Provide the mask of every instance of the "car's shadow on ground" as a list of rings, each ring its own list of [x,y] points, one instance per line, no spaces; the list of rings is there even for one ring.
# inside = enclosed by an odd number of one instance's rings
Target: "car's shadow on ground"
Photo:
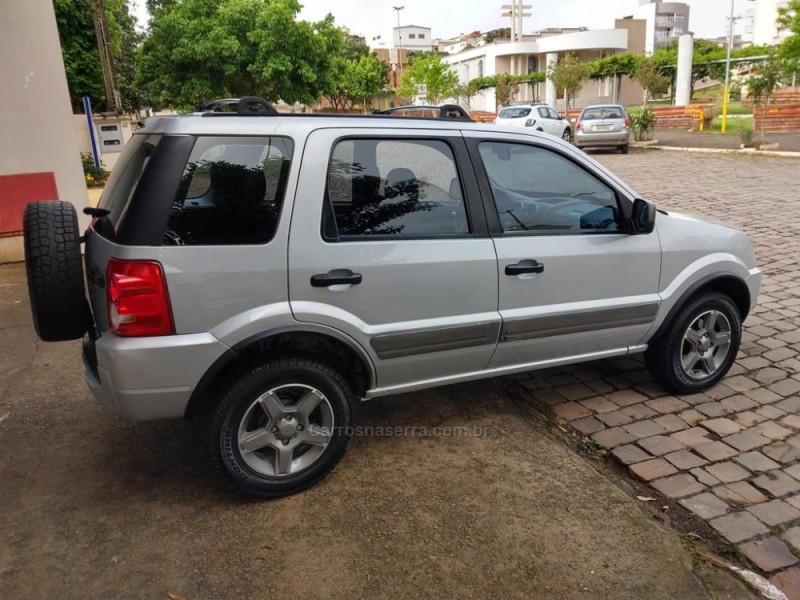
[[[363,402],[356,407],[356,434],[349,452],[383,452],[382,446],[387,446],[385,452],[397,453],[390,460],[403,461],[403,454],[396,449],[404,440],[394,440],[394,449],[388,448],[387,437],[399,438],[410,437],[408,444],[425,437],[471,431],[479,422],[501,422],[508,417],[520,415],[520,398],[535,408],[537,392],[567,386],[585,385],[581,382],[604,382],[605,387],[653,389],[655,385],[638,358],[625,357],[531,372],[522,386],[517,378],[470,382]],[[98,442],[90,460],[92,469],[101,474],[91,481],[102,482],[103,497],[133,503],[138,499],[147,498],[203,504],[211,497],[234,504],[253,501],[251,497],[239,491],[211,464],[209,457],[209,440],[204,438],[200,428],[188,421],[129,423],[117,418],[109,418],[95,423]]]

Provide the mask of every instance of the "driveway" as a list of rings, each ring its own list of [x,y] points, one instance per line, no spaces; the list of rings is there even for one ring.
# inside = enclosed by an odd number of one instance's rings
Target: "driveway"
[[[355,439],[345,460],[326,481],[303,494],[275,501],[252,501],[227,488],[210,468],[189,425],[181,421],[132,425],[101,411],[82,384],[79,343],[37,343],[31,327],[22,266],[0,266],[0,419],[0,547],[0,598],[166,599],[170,593],[194,599],[269,598],[552,598],[567,599],[630,598],[702,600],[708,584],[719,599],[749,597],[742,587],[720,572],[705,570],[698,579],[677,535],[660,528],[628,495],[587,461],[547,435],[524,401],[513,402],[494,381],[450,387],[363,404],[359,420],[375,434]],[[385,426],[412,428],[415,435],[386,435]]]

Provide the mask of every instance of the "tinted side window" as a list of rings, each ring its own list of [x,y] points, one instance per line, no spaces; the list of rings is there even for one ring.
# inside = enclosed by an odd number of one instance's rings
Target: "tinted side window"
[[[101,196],[99,207],[109,211],[108,219],[115,227],[122,219],[138,185],[141,176],[148,164],[161,136],[139,134],[133,136],[118,160]]]
[[[196,142],[184,171],[179,188],[173,203],[166,232],[163,241],[164,245],[215,245],[264,244],[271,240],[276,230],[284,197],[292,153],[292,141],[285,138],[201,137]]]
[[[404,140],[351,139],[338,142],[333,150],[328,177],[328,214],[323,223],[324,235],[329,239],[351,236],[427,237],[464,235],[470,232],[461,186],[452,150],[447,143],[437,140]]]
[[[616,231],[620,229],[616,194],[610,187],[574,163],[557,153],[544,148],[503,142],[482,142],[479,146],[480,155],[490,180],[495,203],[504,232],[539,231]]]
[[[546,107],[539,107],[538,110],[539,116],[543,118],[548,118],[548,111]]]

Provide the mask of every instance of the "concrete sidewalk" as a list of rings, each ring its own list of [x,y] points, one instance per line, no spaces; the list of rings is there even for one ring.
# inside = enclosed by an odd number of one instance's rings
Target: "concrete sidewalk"
[[[654,134],[654,139],[658,141],[658,146],[689,148],[727,149],[731,150],[739,149],[742,142],[741,136],[737,133],[690,132],[673,129],[657,129]],[[767,141],[778,143],[779,147],[775,150],[781,152],[800,152],[800,131],[791,133],[767,133],[765,137]],[[760,135],[757,131],[753,137],[754,141],[760,139]]]

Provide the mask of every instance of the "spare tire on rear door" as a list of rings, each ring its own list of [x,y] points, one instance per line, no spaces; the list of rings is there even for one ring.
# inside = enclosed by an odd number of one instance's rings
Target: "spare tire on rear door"
[[[91,312],[85,292],[78,220],[74,206],[70,202],[58,201],[41,201],[27,205],[24,215],[24,247],[29,295],[35,328],[38,336],[45,341],[60,341],[78,339],[88,330],[92,322]]]

